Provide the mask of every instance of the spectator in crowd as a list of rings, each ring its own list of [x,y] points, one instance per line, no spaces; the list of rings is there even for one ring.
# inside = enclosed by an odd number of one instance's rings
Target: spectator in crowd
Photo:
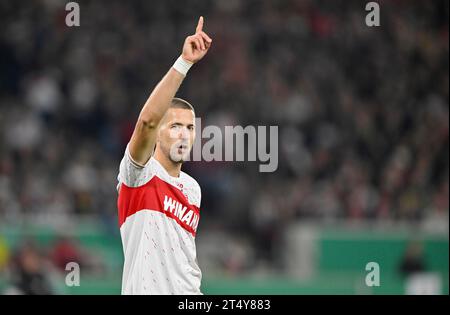
[[[11,262],[10,283],[4,293],[10,295],[46,295],[53,294],[53,289],[51,284],[50,277],[45,261],[38,249],[33,243],[28,242],[18,248],[16,253]]]
[[[399,268],[402,275],[407,276],[412,274],[426,271],[426,267],[424,259],[423,246],[422,242],[416,241],[411,241],[408,245],[400,264]]]

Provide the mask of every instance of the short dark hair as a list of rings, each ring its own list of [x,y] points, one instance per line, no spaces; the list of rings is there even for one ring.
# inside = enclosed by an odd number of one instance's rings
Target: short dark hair
[[[188,102],[187,101],[177,97],[173,98],[170,108],[178,108],[191,110],[195,113],[194,107]]]

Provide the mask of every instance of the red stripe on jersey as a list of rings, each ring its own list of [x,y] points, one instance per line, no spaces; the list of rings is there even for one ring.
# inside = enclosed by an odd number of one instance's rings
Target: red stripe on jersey
[[[142,210],[151,210],[160,212],[173,219],[183,228],[195,237],[196,230],[186,222],[182,222],[183,216],[180,218],[174,213],[187,207],[183,214],[184,216],[192,210],[192,217],[189,222],[193,222],[193,218],[197,215],[194,227],[196,227],[200,216],[200,209],[196,206],[189,203],[185,195],[177,188],[169,184],[155,175],[153,178],[143,186],[135,187],[130,187],[121,182],[117,204],[118,208],[119,228],[123,224],[128,217]],[[167,209],[168,200],[172,201],[176,207]],[[164,203],[166,200],[166,210]]]

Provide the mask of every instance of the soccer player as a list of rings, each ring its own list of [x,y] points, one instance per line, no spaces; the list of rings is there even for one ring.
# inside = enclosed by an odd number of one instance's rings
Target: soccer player
[[[200,214],[201,191],[197,182],[181,170],[182,163],[188,158],[195,136],[195,114],[193,108],[187,101],[174,97],[191,66],[205,56],[212,44],[212,40],[203,30],[204,19],[200,16],[195,34],[186,38],[182,50],[182,54],[154,89],[142,109],[121,163],[118,178],[118,215],[124,255],[124,263],[122,283],[122,294],[200,294],[201,275],[196,256],[195,236]]]

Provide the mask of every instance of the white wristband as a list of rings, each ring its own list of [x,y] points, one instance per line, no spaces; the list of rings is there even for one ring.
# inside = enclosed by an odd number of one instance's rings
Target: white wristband
[[[173,65],[173,68],[185,76],[193,64],[193,63],[190,62],[183,59],[182,56],[179,56],[179,57],[175,62]]]

